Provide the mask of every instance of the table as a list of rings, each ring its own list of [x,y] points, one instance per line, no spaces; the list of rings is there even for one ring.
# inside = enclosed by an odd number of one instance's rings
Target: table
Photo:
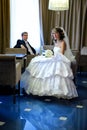
[[[26,57],[28,55],[26,54],[6,54],[4,55],[11,56],[15,56],[17,60],[18,59],[22,59]]]

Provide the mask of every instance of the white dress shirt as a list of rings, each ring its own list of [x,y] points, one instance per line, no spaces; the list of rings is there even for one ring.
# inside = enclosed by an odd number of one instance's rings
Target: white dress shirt
[[[26,40],[25,42],[27,47],[29,52],[30,52],[31,55],[35,55],[34,54],[30,46],[29,45],[29,44]]]

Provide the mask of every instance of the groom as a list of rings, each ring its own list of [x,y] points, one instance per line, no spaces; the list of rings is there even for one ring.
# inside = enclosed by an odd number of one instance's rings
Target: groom
[[[17,40],[17,44],[13,47],[16,48],[26,48],[27,50],[27,54],[31,55],[29,54],[33,55],[36,54],[36,50],[31,46],[27,40],[28,38],[28,33],[26,32],[24,32],[20,35],[22,36],[22,40],[18,39],[20,40]]]

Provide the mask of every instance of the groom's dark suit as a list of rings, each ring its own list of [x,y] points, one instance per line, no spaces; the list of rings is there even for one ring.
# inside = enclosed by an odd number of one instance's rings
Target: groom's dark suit
[[[16,48],[21,48],[21,44],[22,45],[27,49],[27,54],[30,54],[30,52],[29,52],[25,42],[24,40],[17,40],[17,44],[13,47]],[[34,54],[36,54],[36,50],[29,44],[29,41],[28,44]]]

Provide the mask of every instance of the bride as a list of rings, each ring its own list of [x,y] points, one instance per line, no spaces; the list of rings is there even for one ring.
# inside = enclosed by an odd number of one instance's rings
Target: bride
[[[47,56],[37,56],[31,60],[30,64],[28,66],[22,76],[21,79],[22,82],[25,90],[27,94],[28,94],[32,93],[33,95],[46,96],[54,96],[58,98],[70,99],[76,97],[78,97],[77,91],[73,81],[73,74],[70,65],[72,60],[75,60],[70,49],[69,44],[68,38],[66,34],[66,33],[63,28],[59,27],[60,28],[54,28],[51,33],[52,35],[52,39],[54,44],[53,55]]]

